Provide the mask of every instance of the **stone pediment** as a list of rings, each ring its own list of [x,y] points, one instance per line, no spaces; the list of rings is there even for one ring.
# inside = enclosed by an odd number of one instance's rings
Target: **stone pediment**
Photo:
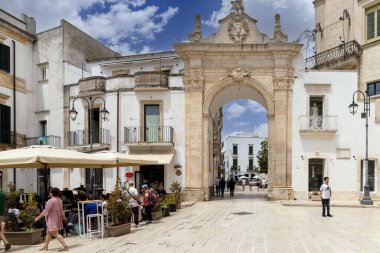
[[[221,20],[219,20],[219,30],[215,33],[208,37],[204,39],[204,42],[213,43],[221,43],[250,44],[264,44],[273,42],[273,40],[267,35],[260,32],[257,26],[257,21],[249,16],[245,13],[232,13],[228,15],[228,16]]]

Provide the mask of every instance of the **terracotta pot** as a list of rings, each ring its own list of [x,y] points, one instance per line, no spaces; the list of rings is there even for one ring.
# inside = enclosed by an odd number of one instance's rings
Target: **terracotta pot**
[[[42,230],[44,229],[36,229],[32,231],[7,232],[3,232],[8,241],[13,245],[33,245],[41,242],[41,238]]]
[[[131,223],[125,223],[127,224],[123,224],[114,226],[111,225],[107,227],[108,235],[110,237],[116,237],[130,233],[131,227]]]
[[[162,218],[162,213],[163,212],[160,211],[152,213],[152,217],[153,221],[154,221],[158,220]]]

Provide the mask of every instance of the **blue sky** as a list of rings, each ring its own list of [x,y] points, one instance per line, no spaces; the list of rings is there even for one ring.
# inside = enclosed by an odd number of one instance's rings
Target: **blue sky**
[[[203,35],[205,37],[215,32],[218,27],[217,21],[229,14],[231,6],[231,0],[53,0],[0,0],[0,7],[18,18],[24,13],[35,18],[37,22],[37,31],[41,31],[58,26],[61,19],[65,19],[108,46],[124,55],[131,54],[153,52],[173,49],[173,43],[185,41],[194,28],[195,14],[201,14]],[[245,9],[248,14],[258,21],[260,31],[272,36],[274,24],[274,15],[279,12],[282,22],[282,29],[289,37],[289,41],[294,41],[305,29],[314,27],[314,11],[312,0],[244,0]],[[260,108],[246,100],[231,101],[224,106],[225,115],[223,135],[239,131],[252,131],[258,134],[265,133],[266,121],[266,113],[259,109],[252,111],[252,107]]]

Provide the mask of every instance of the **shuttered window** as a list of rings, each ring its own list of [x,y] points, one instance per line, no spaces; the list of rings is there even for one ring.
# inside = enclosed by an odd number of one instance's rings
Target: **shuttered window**
[[[0,44],[0,70],[2,70],[8,73],[10,73],[10,47],[3,44]]]
[[[0,143],[6,144],[10,144],[11,142],[11,110],[9,106],[3,105],[0,104]]]

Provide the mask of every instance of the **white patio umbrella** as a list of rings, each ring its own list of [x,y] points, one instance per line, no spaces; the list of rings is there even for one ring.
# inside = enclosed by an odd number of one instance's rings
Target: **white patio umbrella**
[[[101,151],[96,153],[90,154],[93,156],[100,157],[98,158],[112,159],[112,165],[104,165],[103,168],[110,167],[115,167],[134,166],[145,165],[156,164],[159,162],[154,160],[149,159],[149,157],[145,157],[137,159],[127,154],[124,154],[112,151]]]

